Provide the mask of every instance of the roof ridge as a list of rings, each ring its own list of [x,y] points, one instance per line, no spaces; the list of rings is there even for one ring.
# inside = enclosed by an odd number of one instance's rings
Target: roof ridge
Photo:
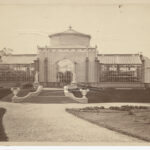
[[[37,56],[37,54],[10,54],[12,55],[8,55],[11,56]]]
[[[139,56],[139,54],[98,54],[98,56]]]
[[[77,31],[71,28],[67,29],[66,31],[52,34],[48,36],[51,37],[56,35],[67,34],[76,34],[89,37],[91,38],[91,36],[89,34],[85,34]]]

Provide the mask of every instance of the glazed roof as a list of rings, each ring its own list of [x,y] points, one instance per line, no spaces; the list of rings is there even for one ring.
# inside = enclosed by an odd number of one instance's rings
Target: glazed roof
[[[13,55],[3,56],[2,57],[0,64],[29,64],[34,63],[34,59],[35,61],[37,57],[37,54],[11,54]]]
[[[100,54],[102,55],[98,55],[98,59],[101,64],[115,64],[113,65],[118,64],[125,64],[129,65],[128,64],[132,65],[136,65],[140,64],[138,65],[142,64],[140,57],[140,55],[138,54]]]
[[[63,32],[52,34],[48,36],[51,37],[61,35],[70,35],[71,34],[85,36],[91,38],[91,36],[87,34],[81,33],[77,31],[76,31],[73,29],[72,28],[70,25],[69,29]]]

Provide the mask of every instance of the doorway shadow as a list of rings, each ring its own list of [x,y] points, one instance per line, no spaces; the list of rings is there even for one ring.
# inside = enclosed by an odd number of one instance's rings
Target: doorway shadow
[[[5,112],[6,114],[6,109],[5,108],[1,108],[0,106],[0,142],[3,141],[8,141],[8,138],[5,132],[5,130],[3,124],[3,119]]]

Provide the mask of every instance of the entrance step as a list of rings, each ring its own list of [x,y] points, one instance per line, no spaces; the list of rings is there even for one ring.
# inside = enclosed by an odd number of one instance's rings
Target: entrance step
[[[33,97],[25,101],[25,102],[30,103],[56,103],[60,104],[65,103],[63,104],[68,103],[77,103],[77,102],[67,97],[63,96],[37,96]]]
[[[48,90],[45,90],[41,91],[41,93],[37,96],[32,97],[24,101],[26,103],[60,103],[58,104],[65,103],[79,103],[77,102],[76,101],[71,99],[72,98],[67,97],[64,95],[64,91],[60,89],[59,90],[57,89],[58,90],[52,89]]]
[[[40,96],[65,96],[63,90],[46,90],[42,91],[39,95]]]
[[[63,91],[65,89],[61,88],[52,88],[44,87],[43,90],[54,91],[54,90],[59,91],[57,90]]]

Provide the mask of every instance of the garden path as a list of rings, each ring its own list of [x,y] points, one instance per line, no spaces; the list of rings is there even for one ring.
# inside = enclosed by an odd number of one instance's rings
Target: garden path
[[[66,108],[72,108],[77,107],[79,108],[87,106],[101,106],[120,105],[124,105],[122,104],[72,104],[44,104],[18,103],[14,103],[0,102],[1,107],[8,109],[3,119],[3,123],[5,130],[10,142],[20,142],[18,141],[27,142],[54,142],[52,143],[62,142],[66,144],[71,143],[75,144],[76,142],[79,143],[89,144],[90,143],[94,144],[95,143],[105,143],[109,144],[121,142],[125,143],[126,142],[130,142],[131,144],[135,143],[139,143],[144,142],[132,137],[115,132],[96,125],[76,117],[70,114],[65,111]]]

